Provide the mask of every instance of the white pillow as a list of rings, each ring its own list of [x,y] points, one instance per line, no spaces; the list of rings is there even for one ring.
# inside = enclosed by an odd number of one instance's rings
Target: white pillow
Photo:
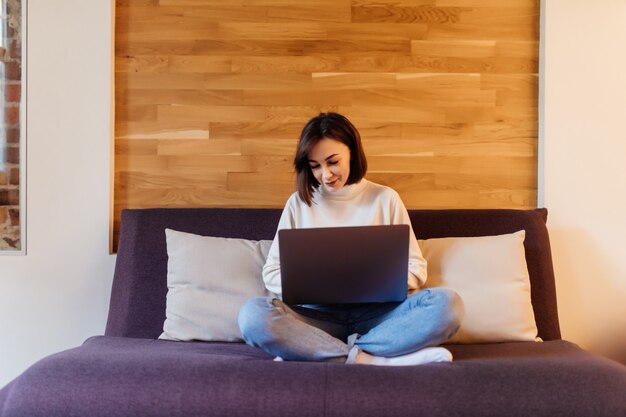
[[[262,270],[272,241],[254,241],[239,239],[208,237],[166,229],[166,237],[168,257],[166,316],[163,333],[159,339],[186,341],[192,340],[213,341],[242,341],[237,321],[238,312],[241,306],[247,299],[257,296],[269,296],[262,281]]]
[[[495,236],[455,238],[439,238],[419,241],[420,248],[428,264],[428,276],[426,287],[445,287],[455,290],[463,299],[465,306],[465,318],[458,333],[446,343],[476,343],[541,340],[537,337],[537,328],[531,302],[530,283],[523,244],[525,237],[525,230],[510,234]]]

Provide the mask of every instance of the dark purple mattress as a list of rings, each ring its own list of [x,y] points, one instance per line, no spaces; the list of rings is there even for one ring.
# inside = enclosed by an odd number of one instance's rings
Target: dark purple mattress
[[[26,416],[32,417],[77,416],[103,417],[132,416],[242,416],[338,416],[380,417],[385,416],[509,416],[558,416],[577,417],[626,415],[626,372],[623,366],[588,353],[566,341],[510,343],[482,345],[449,346],[455,357],[454,363],[433,364],[411,367],[390,367],[356,366],[332,363],[276,362],[259,350],[239,343],[174,342],[144,339],[99,336],[87,340],[83,346],[51,356],[39,362],[0,392],[1,417]]]
[[[157,340],[163,326],[167,288],[167,257],[164,231],[166,227],[197,234],[254,239],[273,239],[281,210],[264,209],[150,209],[124,211],[108,320],[105,335],[91,338],[80,347],[49,356],[38,362],[0,391],[0,417],[29,417],[246,416],[334,416],[375,417],[427,416],[431,417],[516,416],[617,417],[626,416],[626,367],[587,352],[561,339],[545,210],[411,210],[410,215],[417,238],[494,235],[526,230],[525,250],[531,282],[531,296],[539,334],[546,342],[531,342],[449,346],[455,357],[455,362],[406,367],[377,367],[329,363],[275,362],[263,352],[240,343],[172,342]]]

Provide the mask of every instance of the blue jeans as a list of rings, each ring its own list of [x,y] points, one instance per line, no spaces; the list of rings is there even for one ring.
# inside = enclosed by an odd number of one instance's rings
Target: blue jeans
[[[372,355],[390,357],[411,353],[423,348],[440,344],[452,337],[458,331],[463,315],[463,303],[456,293],[447,289],[433,288],[419,291],[400,303],[381,303],[350,305],[304,305],[288,306],[278,299],[270,297],[259,297],[248,300],[240,310],[238,320],[243,339],[250,345],[259,347],[271,354],[287,360],[312,361],[334,361],[351,362],[354,358],[349,354],[356,351],[355,346]]]

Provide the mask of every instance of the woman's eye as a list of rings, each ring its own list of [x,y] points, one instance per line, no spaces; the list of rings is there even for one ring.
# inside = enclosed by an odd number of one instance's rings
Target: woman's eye
[[[328,161],[328,164],[331,165],[335,165],[339,162],[337,161]]]
[[[310,165],[310,168],[313,170],[317,169],[321,166],[318,164],[316,165]]]

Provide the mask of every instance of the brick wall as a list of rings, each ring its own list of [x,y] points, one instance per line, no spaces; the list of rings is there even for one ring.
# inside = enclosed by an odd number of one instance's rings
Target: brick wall
[[[0,48],[0,97],[1,105],[0,110],[0,145],[3,149],[0,156],[0,250],[20,250],[22,243],[20,237],[20,142],[21,132],[20,128],[22,89],[22,51],[21,0],[0,0],[2,5],[1,16],[2,33],[3,39]]]

